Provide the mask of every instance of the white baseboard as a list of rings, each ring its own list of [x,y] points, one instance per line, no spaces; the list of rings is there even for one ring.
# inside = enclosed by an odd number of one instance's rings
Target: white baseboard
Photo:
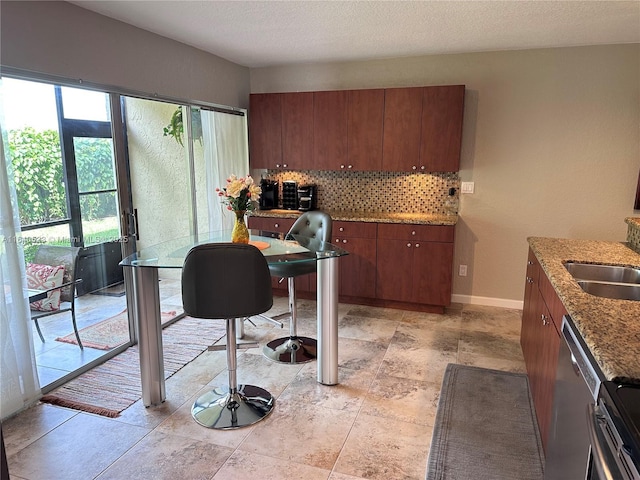
[[[458,303],[476,305],[492,306],[506,308],[522,310],[523,308],[523,301],[477,296],[452,294],[452,303]]]

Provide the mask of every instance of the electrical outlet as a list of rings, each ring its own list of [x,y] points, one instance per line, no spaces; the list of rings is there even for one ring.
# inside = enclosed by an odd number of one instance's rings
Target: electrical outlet
[[[461,182],[461,193],[464,194],[473,194],[474,192],[474,182]]]
[[[462,264],[460,265],[459,266],[459,276],[467,276],[467,265]]]

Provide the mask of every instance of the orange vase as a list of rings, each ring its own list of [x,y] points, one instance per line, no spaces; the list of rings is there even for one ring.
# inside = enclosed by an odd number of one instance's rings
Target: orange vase
[[[245,211],[234,211],[236,218],[232,233],[231,240],[234,243],[249,243],[249,232],[246,225],[245,220]]]

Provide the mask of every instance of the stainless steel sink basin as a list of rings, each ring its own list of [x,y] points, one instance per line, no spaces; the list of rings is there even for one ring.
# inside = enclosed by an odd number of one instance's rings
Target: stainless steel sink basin
[[[640,284],[618,283],[614,283],[600,282],[579,280],[577,282],[584,291],[592,295],[613,299],[626,300],[631,300],[640,301]]]
[[[599,282],[609,282],[629,284],[640,284],[640,268],[613,265],[595,264],[580,263],[574,262],[566,262],[565,267],[576,280],[581,280]]]

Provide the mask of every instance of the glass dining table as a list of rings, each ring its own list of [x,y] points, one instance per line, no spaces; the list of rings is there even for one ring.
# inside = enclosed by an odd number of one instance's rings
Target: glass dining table
[[[131,269],[133,278],[134,318],[138,331],[142,395],[143,404],[147,407],[161,404],[166,399],[159,287],[158,269],[181,269],[188,251],[196,245],[211,243],[225,243],[230,241],[231,230],[178,238],[142,249],[122,260],[120,265]],[[315,238],[250,229],[250,242],[260,249],[269,265],[284,262],[317,262],[317,382],[326,385],[336,385],[338,381],[338,259],[349,253],[340,247]]]

